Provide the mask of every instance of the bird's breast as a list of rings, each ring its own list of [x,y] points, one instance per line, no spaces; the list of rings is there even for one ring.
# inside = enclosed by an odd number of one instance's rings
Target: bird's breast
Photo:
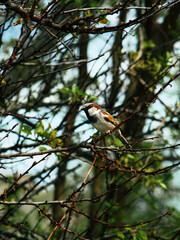
[[[97,130],[103,133],[104,133],[109,130],[113,129],[115,126],[109,122],[107,122],[104,120],[100,121],[98,121],[91,124],[97,129]]]

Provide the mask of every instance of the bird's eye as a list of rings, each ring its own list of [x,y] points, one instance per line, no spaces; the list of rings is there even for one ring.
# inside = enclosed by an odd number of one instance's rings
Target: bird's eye
[[[85,108],[88,110],[92,108],[94,106],[90,105]]]

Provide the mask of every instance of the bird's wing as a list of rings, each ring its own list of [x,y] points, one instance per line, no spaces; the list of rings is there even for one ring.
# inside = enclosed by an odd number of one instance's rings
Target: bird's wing
[[[112,123],[115,127],[116,126],[118,125],[118,122],[114,119],[112,115],[107,112],[103,110],[102,109],[103,116],[104,114],[104,119],[108,122]],[[122,134],[120,129],[119,127],[118,132],[121,142],[129,149],[133,147],[128,143],[128,142],[124,136]]]
[[[107,112],[103,110],[102,111],[103,116],[104,114],[104,119],[108,122],[112,123],[115,127],[116,126],[118,125],[118,122],[114,119],[112,115]]]

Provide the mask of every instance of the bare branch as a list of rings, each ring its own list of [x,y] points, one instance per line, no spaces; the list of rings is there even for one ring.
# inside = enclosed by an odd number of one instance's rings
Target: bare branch
[[[7,134],[1,139],[0,138],[0,143],[2,141],[9,136],[9,135],[18,124],[18,123],[14,125],[11,129],[12,130],[9,130]]]

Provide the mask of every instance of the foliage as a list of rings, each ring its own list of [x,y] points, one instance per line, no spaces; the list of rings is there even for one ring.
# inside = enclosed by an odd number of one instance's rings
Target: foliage
[[[177,46],[179,39],[179,13],[180,3],[176,1],[141,1],[137,4],[133,1],[84,1],[80,0],[72,1],[14,1],[8,0],[1,3],[0,14],[1,27],[0,86],[1,127],[0,132],[0,166],[1,170],[0,181],[1,196],[0,229],[2,239],[129,239],[137,240],[178,239],[180,235],[179,226],[180,214],[177,209],[171,205],[171,200],[179,194],[179,189],[174,182],[174,173],[178,172],[179,162],[178,156],[180,143],[179,114],[179,60]],[[119,139],[108,133],[101,134],[94,132],[80,109],[84,103],[96,101],[117,119],[120,129],[134,148],[126,149]]]

